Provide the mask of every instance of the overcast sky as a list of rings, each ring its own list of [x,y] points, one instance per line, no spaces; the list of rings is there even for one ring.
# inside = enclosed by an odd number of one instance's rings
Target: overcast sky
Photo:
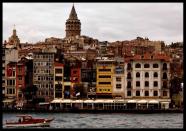
[[[108,41],[110,42],[115,41],[130,40],[134,39],[138,36],[143,37],[147,37],[151,40],[160,40],[165,41],[166,44],[170,44],[172,42],[183,41],[183,3],[74,3],[75,7],[78,17],[81,22],[81,35],[89,36],[97,39],[101,41]],[[39,41],[43,41],[47,38],[51,37],[64,38],[65,36],[65,23],[69,16],[72,7],[72,3],[3,3],[3,40],[7,40],[12,35],[13,25],[16,25],[17,34],[21,42],[27,42],[34,43]]]

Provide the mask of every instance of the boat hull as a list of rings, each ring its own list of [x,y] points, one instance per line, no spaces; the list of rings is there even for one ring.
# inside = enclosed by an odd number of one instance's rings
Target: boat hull
[[[15,128],[20,127],[49,127],[50,126],[50,122],[42,122],[44,123],[40,123],[26,124],[7,124],[4,126],[9,127],[17,127]]]

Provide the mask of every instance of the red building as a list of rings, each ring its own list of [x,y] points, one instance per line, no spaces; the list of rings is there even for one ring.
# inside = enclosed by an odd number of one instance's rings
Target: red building
[[[81,81],[81,68],[76,67],[72,67],[71,70],[71,76],[70,81],[71,79],[71,83],[72,93],[71,91],[72,96],[75,96],[73,97],[77,96],[78,92],[79,94],[79,85]]]
[[[23,99],[24,97],[22,90],[26,88],[25,78],[26,74],[26,66],[24,62],[24,61],[21,60],[17,63],[16,68],[16,95],[17,101],[19,101]]]

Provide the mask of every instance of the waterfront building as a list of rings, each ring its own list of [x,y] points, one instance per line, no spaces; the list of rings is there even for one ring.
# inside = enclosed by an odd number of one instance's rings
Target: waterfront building
[[[96,66],[97,73],[96,86],[96,92],[97,98],[112,98],[113,85],[113,81],[114,67],[114,60],[112,60],[105,58],[107,59],[101,59],[97,61]]]
[[[38,89],[37,94],[37,98],[41,98],[48,102],[52,100],[53,100],[54,96],[54,55],[56,51],[55,49],[45,49],[41,52],[36,52],[34,53],[33,62],[33,85],[37,86]]]
[[[132,100],[133,100],[133,103],[137,103],[140,107],[138,108],[146,108],[150,100],[153,100],[152,103],[159,103],[162,108],[169,108],[170,99],[169,88],[169,82],[170,76],[169,72],[170,68],[170,58],[164,54],[149,54],[147,53],[143,55],[135,55],[129,58],[125,58],[125,70],[126,70],[125,74],[126,80],[126,84],[125,99]]]
[[[26,87],[26,82],[25,78],[26,74],[26,65],[25,58],[22,58],[21,60],[17,62],[16,69],[16,102],[23,101],[24,96],[23,91]]]
[[[113,89],[112,94],[113,98],[117,98],[124,99],[124,95],[125,87],[126,84],[125,83],[124,68],[124,58],[122,57],[115,57],[115,65],[113,77]]]
[[[23,107],[23,106],[27,101],[25,100],[28,100],[28,97],[25,98],[25,95],[27,95],[28,91],[27,87],[28,88],[33,88],[33,62],[31,57],[23,57],[22,59],[17,62],[16,67],[16,107]]]
[[[54,64],[54,99],[57,98],[62,98],[63,100],[64,96],[64,77],[63,72],[64,74],[64,64],[56,62]]]
[[[70,77],[71,81],[72,94],[72,98],[77,98],[75,97],[80,96],[80,88],[82,88],[81,84],[80,86],[81,82],[81,68],[77,66],[73,66],[75,67],[71,67],[71,79]]]
[[[4,101],[5,97],[5,44],[2,44],[2,90],[1,88],[2,92],[2,98]]]
[[[9,105],[11,105],[16,99],[16,68],[17,62],[10,62],[6,65],[5,80],[5,100],[3,100],[4,106]]]

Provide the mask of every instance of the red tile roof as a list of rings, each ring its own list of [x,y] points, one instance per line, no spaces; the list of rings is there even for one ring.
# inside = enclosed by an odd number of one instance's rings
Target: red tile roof
[[[170,60],[170,57],[165,54],[161,54],[159,53],[153,54],[147,53],[143,55],[137,55],[137,54],[133,56],[125,58],[125,60],[126,62],[132,60],[163,60],[169,62],[170,62],[171,58]]]

